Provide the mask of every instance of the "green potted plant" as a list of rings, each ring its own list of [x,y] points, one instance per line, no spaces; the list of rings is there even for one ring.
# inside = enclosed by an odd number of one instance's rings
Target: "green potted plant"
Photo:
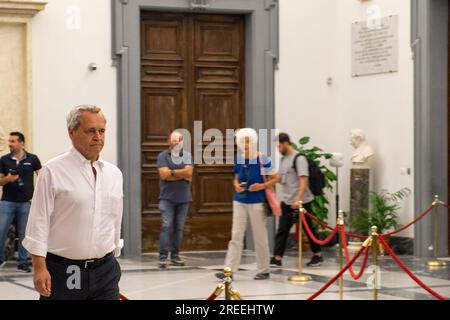
[[[411,191],[407,188],[403,188],[396,192],[392,193],[385,190],[378,192],[369,192],[369,209],[364,209],[360,210],[359,214],[355,217],[351,223],[350,228],[353,233],[364,235],[369,235],[371,226],[377,226],[379,234],[394,230],[400,227],[397,220],[398,219],[397,212],[401,208],[400,203],[410,195]]]
[[[298,142],[297,146],[294,142],[293,145],[294,149],[299,152],[303,154],[308,158],[316,162],[319,167],[323,173],[325,178],[325,188],[331,190],[333,189],[332,183],[337,180],[336,174],[320,161],[323,160],[328,160],[332,158],[332,154],[325,152],[320,148],[316,146],[310,147],[305,146],[310,143],[310,137],[302,137]],[[328,219],[328,213],[329,211],[327,207],[329,205],[329,201],[325,194],[324,195],[316,196],[315,197],[311,205],[313,212],[310,212],[313,214],[320,220],[326,223]],[[315,222],[313,222],[314,226],[321,232],[323,237],[326,237],[328,234],[330,232]]]

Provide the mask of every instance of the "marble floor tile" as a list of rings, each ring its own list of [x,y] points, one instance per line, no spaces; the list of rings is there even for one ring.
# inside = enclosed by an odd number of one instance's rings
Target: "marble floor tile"
[[[132,300],[204,300],[212,293],[220,281],[215,278],[215,273],[222,270],[225,256],[225,251],[213,252],[186,252],[181,255],[186,262],[186,267],[170,267],[164,271],[158,268],[158,257],[157,253],[145,254],[136,259],[119,258],[122,271],[122,277],[120,283],[121,292]],[[319,289],[338,272],[338,267],[336,251],[332,248],[324,251],[324,263],[318,268],[303,267],[303,273],[311,275],[312,281],[304,283],[293,283],[288,281],[288,277],[298,272],[296,252],[289,252],[283,260],[283,268],[272,268],[270,280],[256,281],[252,279],[257,271],[254,252],[244,251],[240,268],[234,277],[232,286],[247,300],[305,300]],[[412,280],[388,257],[380,257],[381,283],[379,294],[379,300],[431,300],[435,299]],[[38,296],[33,288],[32,275],[17,272],[15,263],[10,261],[0,272],[0,300],[36,300]],[[450,266],[438,269],[430,269],[425,266],[426,260],[410,256],[400,256],[401,260],[426,284],[443,296],[450,297]],[[344,275],[344,300],[372,300],[372,291],[368,285],[371,275],[368,269],[359,281],[354,281],[348,273]],[[338,300],[338,286],[335,282],[321,295],[316,299],[320,300]],[[306,265],[311,253],[305,253],[303,261]],[[355,272],[360,272],[361,260],[354,267]],[[223,295],[218,299],[224,299]]]

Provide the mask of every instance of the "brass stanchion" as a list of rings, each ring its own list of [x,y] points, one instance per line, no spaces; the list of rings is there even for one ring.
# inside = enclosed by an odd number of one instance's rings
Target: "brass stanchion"
[[[225,279],[224,277],[225,293],[225,300],[231,300],[231,291],[230,293],[232,277],[232,272],[231,268],[225,268],[224,271]]]
[[[303,229],[303,225],[301,217],[302,213],[304,212],[303,203],[302,201],[299,201],[300,206],[299,209],[299,221],[298,226],[299,230],[298,251],[298,273],[297,275],[293,275],[288,277],[288,281],[295,282],[305,282],[310,281],[313,279],[308,275],[306,275],[302,274],[302,245]]]
[[[225,277],[222,279],[222,283],[218,284],[214,292],[208,300],[214,300],[219,297],[222,293],[224,290],[225,292],[225,300],[243,300],[242,297],[238,291],[233,289],[231,286],[233,273],[231,269],[232,268],[226,268],[225,267],[224,272]]]
[[[343,242],[342,235],[339,231],[339,253],[338,257],[339,269],[341,271],[343,267]],[[343,275],[340,276],[338,280],[339,288],[339,300],[343,300]],[[344,227],[344,212],[343,210],[339,210],[338,215],[337,225],[340,226]]]
[[[214,295],[217,297],[219,297],[225,289],[225,285],[223,283],[219,283],[221,284],[218,284],[215,290]]]
[[[231,289],[230,291],[231,295],[234,300],[243,300],[240,294],[237,290]]]
[[[443,204],[443,202],[439,200],[439,196],[435,194],[435,199],[432,204],[434,208],[434,255],[433,259],[426,262],[426,265],[431,268],[436,267],[442,267],[447,266],[445,262],[438,259],[438,255],[439,229],[439,208],[438,208],[440,204]]]
[[[378,230],[377,226],[372,226],[371,229],[371,243],[372,253],[373,277],[372,281],[373,287],[373,300],[378,300],[377,278],[378,264],[378,238],[377,240],[378,234]]]

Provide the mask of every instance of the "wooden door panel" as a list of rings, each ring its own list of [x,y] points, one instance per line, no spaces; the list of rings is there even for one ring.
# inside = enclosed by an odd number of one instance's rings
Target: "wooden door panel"
[[[184,61],[186,56],[186,26],[187,20],[185,15],[181,14],[171,14],[153,13],[147,12],[142,15],[141,32],[141,59],[169,61],[167,60]]]
[[[221,131],[225,138],[226,130],[243,127],[245,114],[244,97],[245,88],[244,77],[244,18],[240,16],[147,12],[143,12],[141,27],[142,135],[142,213],[143,251],[157,251],[159,247],[160,217],[158,210],[159,183],[156,165],[157,155],[167,147],[166,139],[168,133],[178,128],[188,129],[193,134],[194,121],[202,121],[203,131],[213,128]],[[225,249],[230,238],[232,205],[232,165],[223,162],[232,160],[234,153],[225,153],[227,143],[233,147],[235,139],[232,139],[214,142],[222,146],[224,159],[216,164],[206,161],[195,167],[192,187],[193,199],[186,224],[183,250],[212,250]],[[209,142],[201,142],[204,149]]]
[[[228,172],[228,168],[222,168],[218,166],[214,167],[208,166],[202,166],[197,169],[195,177],[197,182],[196,187],[196,199],[197,207],[196,209],[198,214],[206,214],[229,213],[233,195],[232,188],[232,175]]]
[[[199,89],[196,93],[197,100],[196,101],[196,119],[201,119],[203,123],[203,129],[205,130],[213,128],[218,129],[225,135],[226,129],[235,128],[235,124],[239,122],[239,100],[240,98],[238,90],[217,90]]]
[[[157,141],[159,142],[164,141],[166,146],[167,134],[171,131],[180,128],[183,124],[180,115],[184,109],[183,102],[183,90],[179,89],[153,89],[144,88],[143,93],[142,128],[144,143]]]
[[[231,219],[229,214],[215,214],[207,217],[194,215],[190,217],[188,225],[186,223],[183,245],[183,250],[224,250],[230,239],[231,223]]]
[[[207,83],[228,84],[232,84],[238,87],[240,82],[240,72],[239,67],[233,66],[210,65],[206,65],[198,64],[196,67],[195,80],[198,84]]]
[[[176,83],[183,84],[185,77],[183,65],[152,64],[150,65],[142,65],[142,81],[149,82],[172,83]]]
[[[194,18],[196,42],[195,43],[195,59],[198,61],[222,61],[239,63],[241,60],[241,44],[240,42],[242,38],[242,16],[230,17],[222,16],[222,17],[207,15],[203,15]]]
[[[159,251],[159,240],[160,228],[161,222],[159,212],[152,215],[143,213],[142,218],[142,250],[145,254],[145,252],[155,252]]]
[[[143,198],[142,196],[143,215],[159,215],[158,203],[159,193],[159,178],[158,174],[151,172],[145,172],[142,177],[142,190]]]

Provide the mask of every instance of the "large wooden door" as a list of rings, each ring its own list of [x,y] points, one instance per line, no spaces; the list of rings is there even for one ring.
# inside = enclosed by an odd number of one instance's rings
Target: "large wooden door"
[[[158,208],[159,184],[156,160],[159,153],[167,148],[167,135],[174,130],[180,128],[188,129],[192,136],[191,145],[193,154],[194,138],[194,121],[201,121],[203,131],[213,128],[219,129],[225,137],[226,129],[234,129],[242,127],[245,123],[244,90],[245,73],[244,68],[245,45],[244,34],[244,17],[239,15],[221,15],[178,13],[142,12],[141,19],[141,83],[142,103],[141,107],[142,149],[142,245],[144,252],[157,251],[159,247],[160,215]],[[232,165],[222,164],[207,165],[203,162],[195,166],[192,186],[193,200],[186,226],[182,250],[225,250],[230,237],[232,205]],[[209,142],[200,142],[204,146]]]

